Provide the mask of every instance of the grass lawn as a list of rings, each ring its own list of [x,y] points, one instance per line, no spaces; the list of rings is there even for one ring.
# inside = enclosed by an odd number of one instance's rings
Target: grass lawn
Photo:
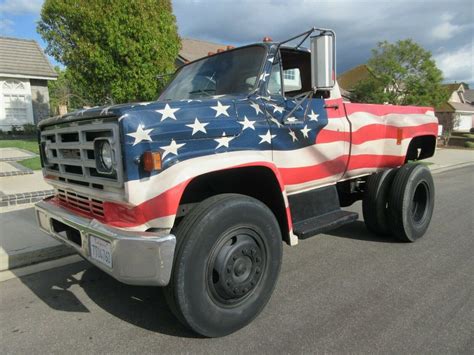
[[[36,154],[39,154],[38,142],[34,139],[26,139],[24,140],[0,140],[0,148],[18,148],[27,150]]]
[[[27,150],[36,154],[39,154],[38,142],[34,139],[27,139],[23,140],[0,140],[0,148],[18,148],[22,149]],[[18,163],[32,170],[41,170],[41,165],[39,156],[37,157],[31,158],[19,161]]]
[[[32,170],[39,170],[41,169],[41,165],[40,158],[38,157],[33,157],[35,158],[31,158],[20,161],[18,161],[18,163]]]

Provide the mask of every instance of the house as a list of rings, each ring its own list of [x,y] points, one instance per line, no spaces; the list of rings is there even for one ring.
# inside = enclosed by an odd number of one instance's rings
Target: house
[[[450,94],[448,101],[436,108],[436,116],[445,129],[454,124],[453,131],[468,132],[474,127],[474,90],[469,90],[469,86],[464,83],[453,83],[444,85]]]
[[[196,39],[186,38],[182,38],[181,43],[182,47],[176,60],[176,67],[179,67],[188,62],[190,62],[206,56],[211,52],[215,53],[219,50],[226,49],[226,45],[214,43]]]
[[[49,96],[47,82],[50,80],[56,80],[57,74],[40,47],[36,41],[4,37],[0,37],[0,129],[6,131],[12,130],[12,126],[21,126],[25,124],[34,124],[44,118],[49,116]]]
[[[350,100],[351,92],[359,82],[368,79],[372,75],[368,68],[366,64],[362,64],[350,69],[339,75],[338,75],[337,79],[341,92],[343,98]]]

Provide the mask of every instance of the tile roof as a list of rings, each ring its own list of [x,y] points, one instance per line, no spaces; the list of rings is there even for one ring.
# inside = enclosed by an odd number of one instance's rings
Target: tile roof
[[[181,43],[182,41],[182,48],[179,53],[179,57],[185,61],[193,61],[200,58],[207,56],[209,52],[215,52],[219,49],[225,49],[226,45],[209,42],[196,39],[186,38],[182,38]]]
[[[362,64],[355,67],[339,75],[337,79],[340,87],[345,90],[349,91],[354,88],[356,84],[357,84],[362,80],[368,78],[371,74],[366,64]]]
[[[0,37],[0,74],[11,74],[35,77],[44,77],[53,79],[57,77],[57,74],[37,42],[33,40],[29,40],[5,37]]]
[[[474,90],[470,89],[471,90],[465,90],[463,94],[465,101],[468,103],[474,104]]]
[[[472,112],[474,113],[474,105],[469,104],[465,103],[449,102],[449,106],[450,105],[456,110],[454,111]]]

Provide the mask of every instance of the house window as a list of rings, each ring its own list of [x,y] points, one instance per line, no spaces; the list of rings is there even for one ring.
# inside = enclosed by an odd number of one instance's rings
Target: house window
[[[24,83],[21,82],[16,80],[8,80],[10,81],[5,81],[3,84],[3,90],[6,91],[25,91],[26,89]]]
[[[13,126],[22,126],[28,123],[33,123],[33,114],[31,98],[30,85],[29,80],[21,80],[6,78],[0,78],[0,129],[8,131],[12,129]]]
[[[294,69],[283,70],[283,75],[284,79],[293,80],[295,80],[296,76],[296,70]]]
[[[283,71],[283,75],[285,92],[297,91],[302,89],[301,76],[301,74],[299,68],[291,68],[293,69],[288,69]]]
[[[10,121],[20,121],[20,122],[28,120],[28,104],[27,100],[26,95],[18,94],[4,94],[5,118]]]

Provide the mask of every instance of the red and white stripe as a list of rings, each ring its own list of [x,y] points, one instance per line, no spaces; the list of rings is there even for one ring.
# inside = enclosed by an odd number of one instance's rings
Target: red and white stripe
[[[210,172],[249,166],[261,166],[271,169],[278,180],[286,206],[288,222],[291,230],[291,214],[286,195],[300,192],[333,183],[337,180],[370,174],[383,168],[403,165],[408,145],[414,136],[437,134],[437,122],[431,108],[405,107],[382,105],[343,104],[341,100],[327,100],[328,104],[338,103],[339,108],[335,110],[328,109],[328,125],[318,134],[315,145],[291,151],[243,151],[223,153],[195,158],[183,161],[150,178],[126,182],[125,187],[126,197],[132,207],[111,202],[104,202],[105,223],[116,227],[135,230],[145,230],[149,228],[158,228],[171,229],[173,225],[183,191],[193,178]]]

